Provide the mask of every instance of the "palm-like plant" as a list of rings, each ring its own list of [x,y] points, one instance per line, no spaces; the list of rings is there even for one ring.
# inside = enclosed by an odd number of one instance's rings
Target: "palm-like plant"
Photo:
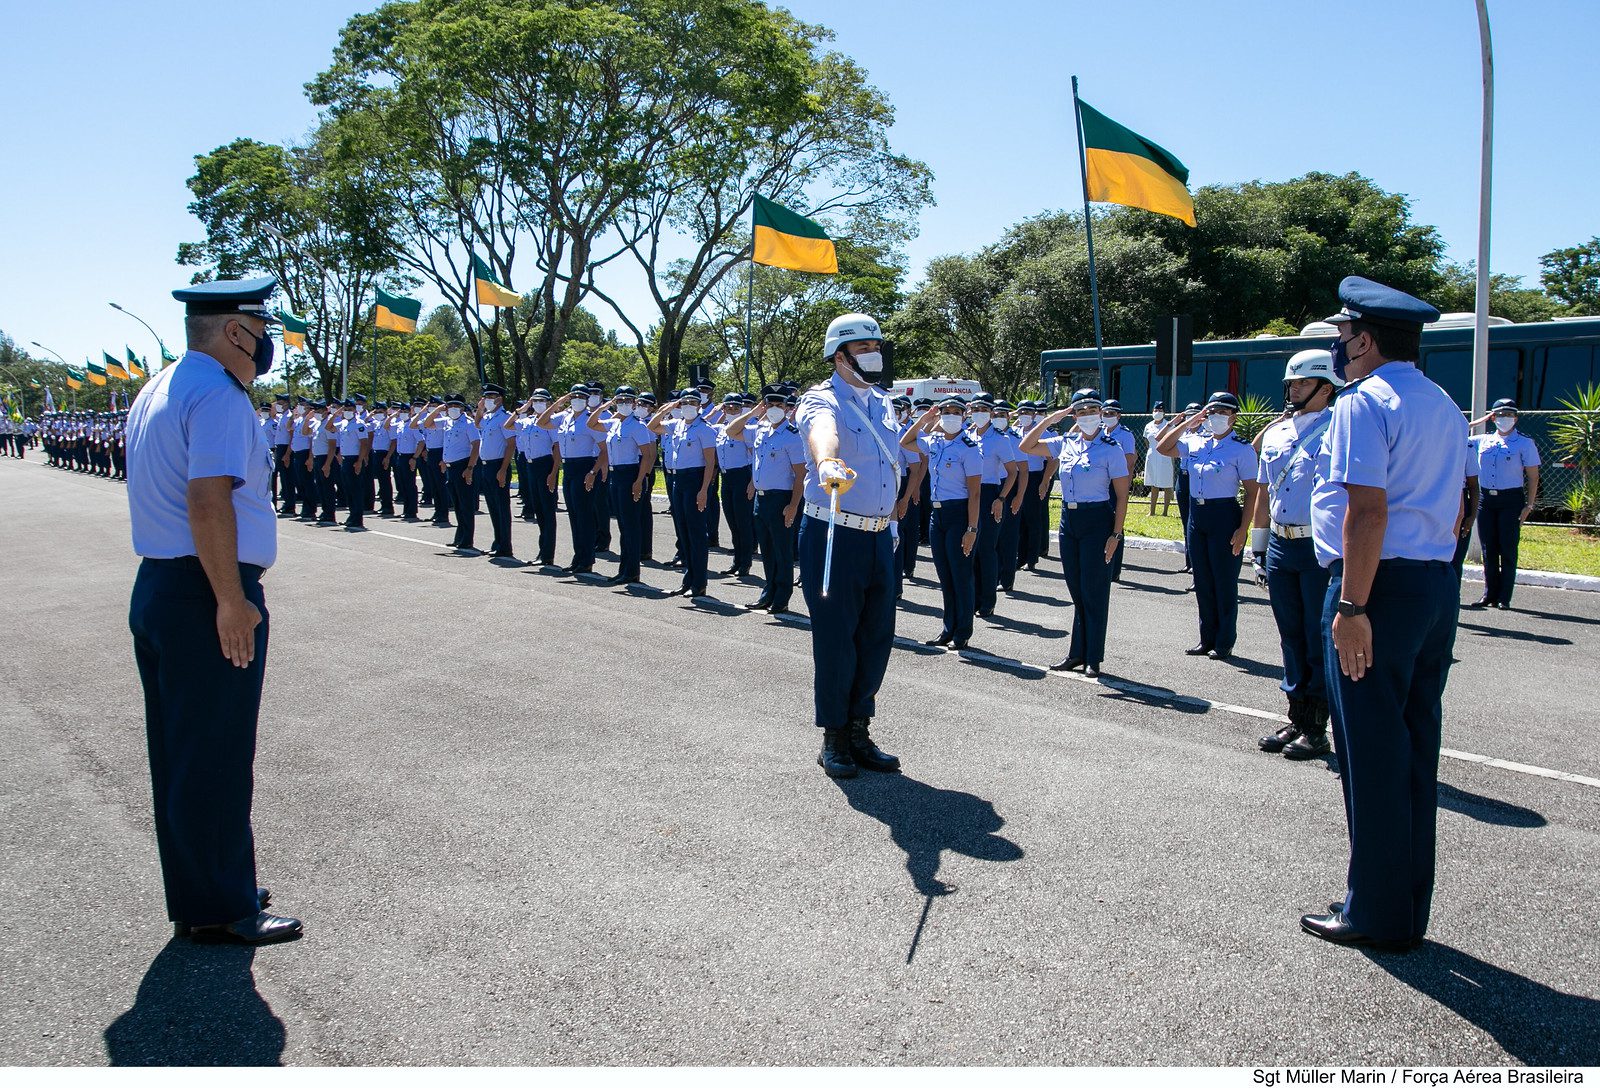
[[[1252,394],[1242,398],[1239,412],[1235,420],[1235,430],[1244,440],[1253,442],[1258,433],[1274,420],[1278,414],[1270,401],[1260,395]]]
[[[1580,473],[1581,489],[1586,490],[1592,470],[1600,463],[1600,386],[1590,384],[1578,390],[1574,399],[1559,401],[1564,410],[1552,425],[1550,434],[1561,456],[1576,462]]]

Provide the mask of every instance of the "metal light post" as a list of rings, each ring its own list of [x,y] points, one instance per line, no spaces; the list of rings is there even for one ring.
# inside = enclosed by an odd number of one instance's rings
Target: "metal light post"
[[[17,385],[17,392],[22,414],[25,418],[28,414],[26,403],[26,382],[14,372],[6,368],[0,367],[0,372],[10,377]]]
[[[1471,394],[1471,419],[1478,419],[1487,412],[1487,393],[1489,342],[1488,330],[1490,275],[1490,246],[1493,116],[1493,61],[1487,0],[1476,0],[1481,52],[1482,86],[1482,113],[1479,226],[1476,273],[1475,324]]]
[[[109,305],[121,312],[133,318],[146,328],[157,341],[162,366],[164,366],[169,359],[173,358],[159,335],[150,324],[113,300]]]

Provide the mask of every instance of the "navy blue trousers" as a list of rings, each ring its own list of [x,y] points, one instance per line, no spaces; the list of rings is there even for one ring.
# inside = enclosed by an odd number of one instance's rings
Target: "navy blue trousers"
[[[255,629],[255,656],[249,667],[237,668],[222,654],[216,630],[216,600],[197,558],[142,561],[130,599],[129,623],[144,696],[156,834],[169,918],[197,926],[232,922],[258,913],[255,855],[250,815],[253,791],[253,763],[268,641],[268,615],[260,583],[261,568],[240,565],[244,594],[261,611],[262,621]]]
[[[401,508],[402,517],[415,519],[418,515],[419,501],[416,470],[413,455],[393,454],[390,469],[394,482],[396,496]]]
[[[968,500],[950,500],[950,505],[934,507],[929,528],[931,551],[943,598],[943,625],[940,637],[949,636],[955,641],[964,642],[970,639],[974,626],[975,592],[973,571],[976,545],[972,555],[963,554],[962,545],[968,524]],[[980,521],[985,516],[980,508]]]
[[[914,575],[921,538],[922,514],[918,505],[907,502],[906,516],[898,521],[899,543],[896,556],[897,580],[897,592],[903,585],[904,579]],[[908,477],[902,477],[897,498],[904,502],[908,489]]]
[[[747,497],[752,478],[752,470],[750,466],[722,470],[721,477],[726,490],[723,501],[730,533],[733,556],[733,567],[740,571],[748,571],[753,562],[756,543],[753,500]]]
[[[1313,541],[1309,537],[1290,541],[1271,533],[1267,553],[1266,570],[1270,603],[1278,630],[1285,672],[1280,687],[1291,702],[1325,703],[1327,699],[1323,652],[1323,612],[1329,578],[1328,571],[1317,562]]]
[[[1209,499],[1202,503],[1191,501],[1188,520],[1188,543],[1200,621],[1200,644],[1210,649],[1232,651],[1237,635],[1238,583],[1243,554],[1233,555],[1231,542],[1240,525],[1241,509],[1236,499]]]
[[[639,500],[632,498],[632,489],[639,476],[639,464],[610,466],[608,481],[611,502],[616,512],[620,539],[620,558],[618,576],[632,582],[641,581],[641,563],[644,522],[644,509],[650,498],[642,489]]]
[[[456,518],[456,530],[451,545],[458,548],[474,548],[477,499],[474,488],[477,474],[482,468],[481,464],[474,472],[474,483],[468,483],[465,477],[470,458],[445,463],[446,476],[444,488],[448,493]]]
[[[326,456],[314,458],[312,472],[321,502],[322,509],[318,521],[334,522],[336,518],[337,492],[336,475],[336,466],[325,466]]]
[[[821,595],[828,528],[827,521],[804,516],[799,551],[803,590],[811,621],[814,665],[815,725],[827,729],[843,728],[853,719],[874,717],[876,695],[884,678],[893,643],[896,611],[893,542],[888,530],[877,533],[837,526],[828,594]]]
[[[1482,552],[1486,599],[1491,603],[1510,605],[1516,578],[1521,525],[1520,514],[1526,502],[1525,489],[1500,490],[1496,496],[1482,493],[1477,525]]]
[[[674,520],[680,528],[681,557],[685,565],[682,584],[696,594],[704,595],[708,589],[709,498],[705,512],[698,509],[698,498],[707,468],[703,466],[696,469],[679,469],[672,478],[671,499]]]
[[[784,524],[784,512],[793,496],[793,491],[784,489],[771,489],[757,493],[755,514],[765,585],[761,596],[775,612],[788,610],[794,586],[795,547],[791,527]]]
[[[1176,474],[1175,498],[1179,509],[1184,541],[1184,560],[1186,569],[1193,566],[1190,548],[1189,517],[1189,477],[1187,472],[1180,470]]]
[[[561,486],[573,543],[573,566],[581,570],[592,568],[597,548],[597,521],[593,508],[596,492],[586,489],[585,482],[586,476],[594,467],[597,459],[593,457],[567,458],[563,463]]]
[[[978,539],[973,551],[973,567],[976,610],[980,613],[992,612],[996,604],[1000,573],[998,550],[1001,525],[991,516],[993,502],[999,498],[1000,484],[982,484],[980,494]]]
[[[393,517],[395,494],[392,471],[384,466],[385,459],[390,456],[391,451],[373,449],[367,470],[375,477],[377,485],[377,507],[380,514],[385,517]]]
[[[290,455],[291,465],[295,479],[299,516],[303,518],[314,518],[320,503],[313,477],[313,470],[307,466],[308,451],[295,451],[291,450]]]
[[[997,542],[998,585],[1009,591],[1014,587],[1015,575],[1018,565],[1021,530],[1021,511],[1012,514],[1009,495],[1004,501],[1002,521],[998,529]],[[1022,481],[1019,486],[1027,486]]]
[[[1114,520],[1112,503],[1080,503],[1076,510],[1063,507],[1058,535],[1064,576],[1074,608],[1069,657],[1097,666],[1103,661],[1108,624],[1111,581],[1111,569],[1105,558],[1105,548],[1112,532]]]
[[[481,461],[474,471],[474,483],[483,500],[491,525],[492,536],[491,553],[502,556],[511,556],[512,550],[509,475],[506,484],[499,483],[499,474],[503,461]]]
[[[1039,495],[1039,488],[1043,481],[1045,470],[1029,470],[1025,488],[1024,500],[1020,515],[1018,564],[1023,567],[1033,567],[1048,551],[1048,502]]]
[[[278,498],[280,502],[280,513],[296,514],[299,498],[298,484],[299,478],[293,466],[291,457],[289,465],[285,466],[285,458],[289,448],[287,444],[273,446],[273,451],[275,471],[278,483]]]
[[[1458,584],[1448,561],[1384,560],[1375,577],[1366,608],[1373,631],[1373,662],[1361,681],[1352,681],[1341,672],[1332,637],[1332,623],[1342,591],[1342,562],[1334,563],[1323,610],[1324,645],[1332,726],[1341,764],[1341,778],[1351,847],[1345,912],[1356,930],[1383,941],[1419,939],[1426,934],[1434,885],[1438,766],[1442,725],[1441,701],[1451,663],[1459,606]]]
[[[338,466],[345,493],[348,506],[345,524],[349,526],[360,527],[364,525],[364,482],[367,473],[357,470],[357,457],[353,456],[346,456],[340,461]]]
[[[538,561],[545,565],[554,565],[557,536],[557,510],[555,489],[546,484],[554,468],[554,454],[530,459],[519,459],[519,490],[523,491],[523,517],[535,521],[538,527]]]
[[[433,500],[434,511],[431,521],[437,525],[446,526],[450,525],[449,514],[452,502],[447,484],[442,451],[442,447],[427,449],[424,465],[424,474],[429,483]]]

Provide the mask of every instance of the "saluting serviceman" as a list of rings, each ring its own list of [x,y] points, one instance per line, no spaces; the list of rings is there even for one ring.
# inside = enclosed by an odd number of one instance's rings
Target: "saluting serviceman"
[[[474,471],[479,461],[480,435],[472,417],[466,413],[466,403],[462,393],[453,393],[445,397],[442,405],[433,407],[423,418],[421,426],[440,432],[442,436],[441,455],[445,474],[443,487],[448,494],[456,519],[456,529],[451,546],[458,552],[476,554],[475,542],[476,501]]]
[[[651,432],[662,437],[663,453],[669,475],[669,501],[678,535],[684,574],[682,584],[668,596],[708,597],[709,530],[706,522],[709,505],[709,490],[715,475],[716,455],[716,434],[702,416],[699,391],[685,388],[679,397],[661,408],[650,420],[648,426]]]
[[[1288,725],[1258,740],[1259,748],[1296,760],[1310,759],[1330,751],[1327,730],[1329,718],[1321,630],[1328,573],[1318,561],[1311,537],[1311,500],[1317,458],[1331,420],[1330,405],[1345,381],[1334,373],[1331,353],[1318,348],[1295,353],[1288,361],[1284,375],[1285,398],[1292,415],[1265,428],[1258,438],[1260,451],[1257,477],[1258,489],[1252,517],[1251,550],[1259,582],[1265,583],[1280,639],[1284,673],[1280,686],[1289,701]]]
[[[343,483],[347,514],[344,525],[347,530],[364,530],[365,495],[367,475],[365,469],[371,450],[371,425],[358,414],[356,400],[348,399],[343,404],[342,417],[335,425],[335,455]]]
[[[1051,667],[1053,672],[1084,669],[1086,677],[1098,677],[1103,660],[1108,627],[1112,562],[1122,539],[1131,476],[1122,447],[1103,432],[1102,401],[1097,390],[1083,388],[1073,393],[1068,407],[1040,419],[1022,440],[1024,451],[1054,458],[1058,463],[1062,505],[1058,537],[1063,571],[1074,610],[1068,658]],[[1064,436],[1048,436],[1049,427],[1071,416],[1075,426]]]
[[[1485,587],[1482,597],[1467,607],[1509,609],[1516,579],[1521,526],[1532,513],[1538,494],[1541,460],[1535,442],[1516,429],[1519,413],[1514,400],[1502,399],[1495,402],[1488,416],[1473,422],[1475,426],[1493,420],[1495,433],[1470,437],[1477,460],[1480,500],[1477,523],[1482,550]]]
[[[556,436],[551,429],[540,425],[538,420],[550,406],[553,397],[548,389],[541,387],[534,390],[527,401],[506,424],[514,429],[517,447],[519,492],[522,519],[538,525],[538,542],[537,562],[543,566],[554,566],[557,535],[557,514],[556,491],[560,466],[556,449]]]
[[[992,428],[1010,444],[1010,468],[1015,470],[1002,497],[1002,518],[997,543],[998,587],[1008,593],[1014,590],[1015,575],[1018,568],[1021,530],[1021,515],[1029,472],[1027,459],[1020,449],[1020,434],[1012,429],[1011,422],[1016,408],[1008,401],[1001,399],[995,401]]]
[[[130,600],[129,621],[145,702],[155,824],[169,916],[177,935],[195,940],[261,944],[299,936],[300,921],[265,913],[269,893],[257,886],[251,811],[254,755],[268,641],[268,616],[260,578],[276,559],[276,518],[268,492],[274,457],[253,416],[247,387],[272,366],[271,310],[266,303],[277,282],[270,277],[248,281],[217,281],[172,292],[186,306],[187,351],[182,359],[153,375],[134,403],[129,428],[129,508],[134,549],[142,558]]]
[[[490,558],[514,559],[511,530],[509,474],[514,454],[514,445],[505,428],[510,416],[503,410],[504,388],[490,382],[482,386],[475,426],[479,433],[479,468],[475,473],[478,492],[482,497],[491,523],[493,537],[489,554]]]
[[[1057,459],[1030,454],[1022,450],[1027,466],[1027,477],[1020,517],[1018,563],[1021,568],[1030,571],[1036,570],[1038,561],[1048,553],[1048,497],[1058,465]],[[1026,436],[1045,414],[1045,404],[1037,399],[1019,402],[1014,431],[1020,436]]]
[[[953,646],[958,650],[967,649],[973,631],[975,607],[975,585],[972,571],[981,517],[983,460],[977,441],[964,428],[965,402],[953,394],[929,409],[899,438],[902,448],[916,447],[926,458],[931,485],[929,541],[942,595],[942,627],[938,636],[924,643],[931,646]]]
[[[752,451],[742,427],[737,435],[730,434],[730,422],[746,412],[742,396],[730,392],[723,399],[720,420],[712,427],[716,437],[716,454],[720,485],[730,533],[733,556],[732,565],[725,573],[730,576],[741,577],[749,575],[756,548],[752,478]]]
[[[640,414],[649,410],[639,408],[637,391],[632,386],[619,386],[603,409],[590,415],[586,425],[603,436],[610,501],[616,512],[620,541],[620,561],[617,573],[606,581],[607,585],[631,585],[642,581],[641,565],[645,522],[643,507],[651,500],[643,487],[656,461],[655,437]],[[602,422],[607,409],[610,413],[609,422]]]
[[[994,400],[982,393],[970,402],[969,432],[978,445],[982,466],[981,509],[978,539],[974,555],[975,599],[976,615],[984,617],[992,616],[996,603],[1000,575],[998,549],[1001,525],[1011,490],[1017,486],[1019,471],[1016,461],[1017,455],[1009,438],[993,427]]]
[[[741,435],[752,427],[758,427],[753,452],[752,481],[756,494],[756,525],[764,577],[763,590],[747,609],[778,614],[788,613],[794,584],[795,553],[791,529],[800,516],[806,470],[806,454],[797,428],[788,420],[784,405],[785,395],[780,387],[769,385],[763,388],[761,403],[732,422],[729,432]]]
[[[416,424],[410,402],[400,402],[392,407],[392,439],[388,464],[386,470],[392,477],[403,520],[413,522],[419,519],[419,500],[417,480],[417,463],[425,453],[422,432]]]
[[[1477,448],[1469,433],[1467,444],[1462,497],[1462,515],[1457,528],[1457,544],[1451,563],[1459,584],[1463,576],[1465,559],[1470,547],[1473,526],[1476,520],[1480,502],[1480,492]]]
[[[800,399],[795,419],[807,451],[804,521],[800,541],[802,584],[812,624],[815,720],[825,739],[817,761],[830,777],[853,777],[861,766],[873,771],[898,772],[900,760],[880,750],[870,735],[870,725],[893,643],[895,616],[894,546],[890,530],[897,498],[900,464],[894,415],[886,397],[873,384],[883,372],[882,335],[876,319],[857,313],[839,316],[828,326],[823,353],[835,370],[831,379],[809,389]],[[832,502],[839,503],[831,543],[832,559],[828,583],[824,586]]]
[[[1200,642],[1185,653],[1223,660],[1230,658],[1237,636],[1238,581],[1257,485],[1258,460],[1254,449],[1233,430],[1240,403],[1234,395],[1221,390],[1211,395],[1204,411],[1187,420],[1182,416],[1163,432],[1157,451],[1169,456],[1179,454],[1190,479],[1188,534],[1199,616]],[[1238,495],[1242,485],[1246,503],[1242,508]],[[1207,436],[1195,434],[1204,424]]]
[[[599,436],[587,427],[591,394],[586,384],[574,383],[566,394],[548,406],[536,419],[538,426],[553,429],[562,467],[562,494],[566,509],[574,552],[572,563],[564,569],[567,574],[592,573],[597,546],[597,516],[593,510],[600,449]],[[595,393],[595,407],[601,402]]]
[[[1121,424],[1122,409],[1119,400],[1107,399],[1102,406],[1102,434],[1116,443],[1125,455],[1130,483],[1137,463],[1136,443],[1132,432]],[[1124,557],[1124,541],[1120,538],[1112,561],[1110,574],[1112,582],[1120,582]]]
[[[443,456],[444,428],[428,425],[425,421],[445,408],[444,396],[436,394],[429,397],[426,407],[418,416],[418,426],[423,431],[426,450],[423,478],[426,490],[431,497],[434,508],[432,524],[442,527],[450,527],[449,513],[452,501],[446,478]]]
[[[308,467],[312,473],[321,509],[316,523],[320,525],[336,525],[337,488],[334,473],[334,452],[336,435],[328,404],[318,399],[304,426],[310,439]]]
[[[1468,428],[1455,404],[1417,368],[1422,326],[1439,318],[1438,310],[1418,298],[1354,275],[1340,283],[1341,313],[1329,318],[1341,332],[1333,347],[1334,371],[1350,384],[1335,400],[1312,500],[1313,538],[1319,560],[1331,570],[1324,614],[1330,702],[1351,846],[1345,894],[1337,911],[1301,916],[1302,929],[1328,941],[1404,950],[1420,944],[1427,930],[1434,882],[1438,762],[1441,740],[1441,701],[1452,657],[1459,604],[1457,584],[1450,566],[1460,509],[1461,449]]]
[[[377,511],[380,517],[394,518],[394,490],[391,453],[394,439],[394,416],[387,402],[374,403],[371,419],[372,438],[368,472],[377,482]]]

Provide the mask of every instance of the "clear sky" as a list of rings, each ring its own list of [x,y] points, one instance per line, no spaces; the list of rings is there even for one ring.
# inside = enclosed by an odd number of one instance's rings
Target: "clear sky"
[[[1166,147],[1190,167],[1192,185],[1291,178],[1310,170],[1361,171],[1385,189],[1410,194],[1416,219],[1439,226],[1455,259],[1470,260],[1476,248],[1480,98],[1478,38],[1473,0],[1255,0],[1079,2],[1075,0],[792,0],[791,11],[837,31],[836,47],[857,59],[897,106],[896,147],[933,167],[938,206],[927,211],[911,250],[913,283],[930,257],[978,248],[1026,215],[1082,203],[1070,109],[1070,75],[1079,75],[1085,100]],[[0,328],[24,346],[37,339],[73,361],[127,344],[153,356],[155,346],[144,329],[106,304],[116,300],[153,323],[172,346],[181,344],[181,314],[167,293],[191,275],[173,260],[178,242],[200,238],[199,224],[185,212],[193,157],[242,134],[268,141],[293,141],[316,121],[301,87],[325,62],[347,15],[374,6],[327,0],[283,0],[271,5],[162,0],[141,4],[0,0],[6,30],[0,56]],[[1498,67],[1493,269],[1536,279],[1539,254],[1600,234],[1600,112],[1594,93],[1595,44],[1600,41],[1600,1],[1490,0]],[[643,324],[651,314],[641,291],[615,283]]]

